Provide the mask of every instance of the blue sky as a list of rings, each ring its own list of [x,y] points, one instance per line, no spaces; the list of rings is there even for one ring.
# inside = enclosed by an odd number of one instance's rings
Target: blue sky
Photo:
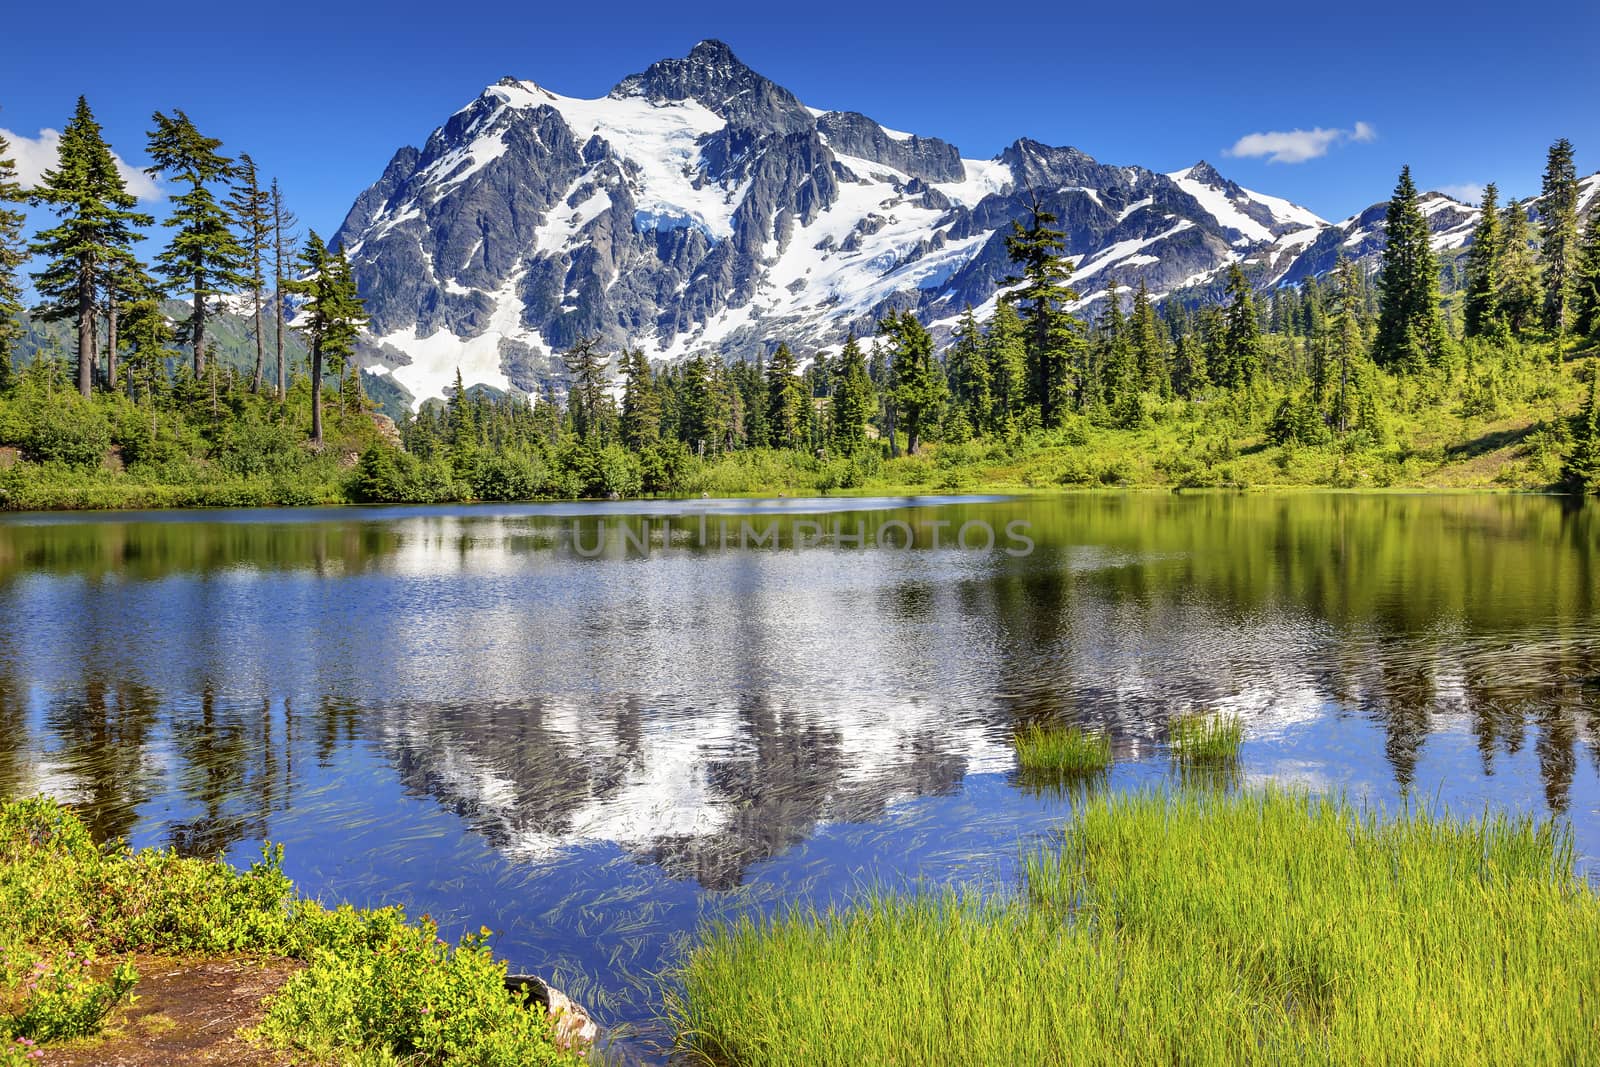
[[[1554,5],[1551,23],[1505,5],[1240,3],[1095,3],[1050,7],[856,3],[662,5],[623,0],[547,3],[289,3],[271,7],[217,4],[205,12],[211,31],[187,31],[188,11],[95,3],[73,6],[70,45],[57,8],[32,4],[8,15],[0,69],[0,123],[35,160],[51,151],[40,131],[63,126],[79,93],[86,94],[119,154],[138,167],[151,111],[181,107],[232,151],[250,151],[266,174],[279,176],[302,220],[326,234],[337,227],[349,205],[402,143],[420,144],[433,128],[503,74],[530,78],[566,95],[599,96],[623,76],[710,36],[726,40],[745,62],[817,107],[859,109],[892,128],[943,136],[969,156],[990,157],[1019,135],[1078,147],[1104,161],[1175,170],[1204,157],[1243,185],[1297,201],[1334,220],[1386,197],[1401,163],[1410,162],[1421,186],[1468,191],[1491,179],[1518,196],[1536,191],[1545,148],[1558,135],[1576,142],[1580,172],[1600,170],[1600,98],[1592,71],[1600,67],[1600,4]]]

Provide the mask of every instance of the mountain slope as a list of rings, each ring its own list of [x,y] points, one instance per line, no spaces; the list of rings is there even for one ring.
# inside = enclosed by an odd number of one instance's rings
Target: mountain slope
[[[838,344],[848,332],[870,333],[886,310],[910,308],[944,331],[969,303],[986,315],[1011,271],[1004,235],[1038,203],[1058,216],[1086,304],[1110,285],[1147,285],[1156,296],[1212,285],[1230,263],[1242,261],[1261,285],[1291,282],[1330,269],[1339,254],[1368,257],[1381,247],[1382,204],[1335,226],[1295,203],[1239,187],[1204,162],[1171,174],[1099,162],[1079,150],[1019,139],[992,160],[965,159],[944,140],[888,130],[861,113],[816,111],[742,63],[724,43],[706,40],[683,58],[659,61],[595,101],[565,97],[532,82],[503,78],[437,128],[421,148],[401,148],[376,183],[358,197],[336,238],[349,252],[373,321],[361,357],[369,368],[388,371],[414,400],[438,395],[455,380],[532,393],[561,390],[565,372],[556,354],[581,337],[599,335],[611,347],[638,346],[655,359],[677,359],[698,351],[752,359],[784,340],[805,354]],[[1476,220],[1475,209],[1432,193],[1424,204],[1443,248],[1460,248]]]

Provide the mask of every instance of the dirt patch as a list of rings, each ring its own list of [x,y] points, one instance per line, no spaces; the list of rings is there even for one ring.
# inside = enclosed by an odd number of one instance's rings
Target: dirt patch
[[[234,957],[194,960],[141,955],[132,959],[140,975],[134,991],[137,1000],[112,1012],[102,1038],[63,1046],[46,1046],[44,1064],[65,1067],[118,1067],[232,1065],[243,1067],[275,1067],[296,1062],[290,1054],[249,1042],[239,1032],[261,1023],[264,999],[278,990],[302,964],[289,960]]]

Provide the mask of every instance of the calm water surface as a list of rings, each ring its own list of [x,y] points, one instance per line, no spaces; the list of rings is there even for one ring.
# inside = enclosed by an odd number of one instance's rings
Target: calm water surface
[[[702,921],[802,900],[839,900],[869,884],[1008,883],[1023,847],[1060,829],[1071,801],[1021,788],[1007,740],[1020,721],[1077,721],[1110,730],[1117,759],[1111,789],[1167,780],[1166,721],[1187,708],[1231,709],[1247,722],[1241,780],[1345,791],[1391,807],[1409,796],[1475,813],[1488,806],[1571,818],[1585,871],[1600,872],[1600,509],[1506,496],[1128,496],[1009,499],[793,501],[15,517],[0,519],[0,794],[52,793],[81,805],[99,834],[248,862],[266,838],[288,845],[288,871],[309,894],[366,905],[400,902],[456,931],[489,924],[515,967],[545,972],[648,1048],[662,972]]]

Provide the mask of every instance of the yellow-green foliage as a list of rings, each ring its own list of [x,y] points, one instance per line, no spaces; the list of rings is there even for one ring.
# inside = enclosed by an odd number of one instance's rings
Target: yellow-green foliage
[[[701,1062],[732,1066],[882,1064],[1589,1063],[1600,1059],[1600,1016],[1592,1004],[1600,982],[1600,901],[1573,876],[1571,831],[1557,824],[1496,817],[1471,823],[1417,812],[1382,821],[1343,802],[1276,792],[1244,796],[1188,792],[1087,798],[1080,806],[1061,847],[1028,856],[1024,892],[1016,897],[874,895],[847,911],[795,910],[770,922],[744,922],[710,929],[688,959],[671,1006],[682,1046]]]
[[[1191,764],[1224,762],[1236,759],[1243,739],[1243,722],[1238,716],[1200,713],[1188,713],[1173,717],[1168,724],[1169,741],[1172,757],[1181,763]]]
[[[409,921],[401,909],[332,909],[299,897],[281,869],[281,850],[266,850],[263,860],[242,873],[219,861],[183,858],[169,852],[97,846],[77,815],[47,799],[0,804],[0,1043],[19,1037],[40,1040],[94,1033],[106,1012],[133,984],[132,971],[120,970],[99,983],[74,961],[133,951],[187,955],[244,952],[294,957],[307,963],[272,1000],[261,1032],[280,1047],[305,1050],[324,1062],[350,1062],[393,1056],[410,1065],[466,1064],[499,1067],[577,1062],[556,1050],[544,1014],[524,1008],[503,988],[504,964],[493,961],[485,931],[453,946],[441,941],[434,923]]]
[[[1111,764],[1110,738],[1102,732],[1087,731],[1077,726],[1049,726],[1030,724],[1017,731],[1014,740],[1019,765],[1025,777],[1039,779],[1080,777],[1105,772]]]

